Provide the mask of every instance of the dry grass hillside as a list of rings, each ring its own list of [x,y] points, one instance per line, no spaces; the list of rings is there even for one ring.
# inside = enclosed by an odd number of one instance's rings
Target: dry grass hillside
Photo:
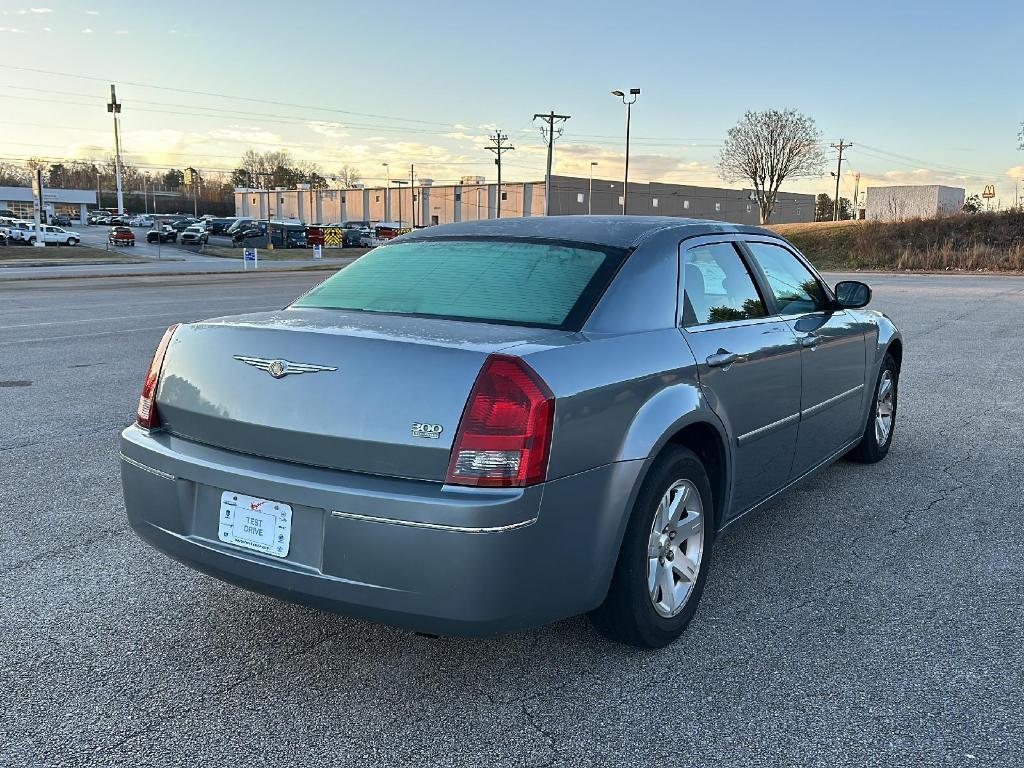
[[[869,269],[882,270],[983,271],[1024,272],[1024,210],[993,213],[963,214],[933,219],[917,219],[895,222],[852,221],[773,225],[769,228],[790,240],[820,269],[837,270]]]

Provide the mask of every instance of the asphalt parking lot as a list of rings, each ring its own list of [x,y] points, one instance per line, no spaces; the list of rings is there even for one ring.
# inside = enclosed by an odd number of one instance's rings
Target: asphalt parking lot
[[[703,603],[682,641],[660,652],[641,652],[607,643],[581,617],[523,634],[484,640],[432,639],[270,600],[195,573],[143,545],[127,527],[120,492],[116,434],[132,419],[144,372],[162,331],[170,322],[282,306],[324,274],[291,273],[0,282],[0,511],[0,765],[74,765],[607,766],[611,765],[764,766],[1021,765],[1024,761],[1021,654],[1024,541],[1021,466],[1024,454],[1024,278],[943,276],[871,276],[877,308],[889,313],[906,334],[896,439],[888,460],[873,467],[840,462],[720,538]]]

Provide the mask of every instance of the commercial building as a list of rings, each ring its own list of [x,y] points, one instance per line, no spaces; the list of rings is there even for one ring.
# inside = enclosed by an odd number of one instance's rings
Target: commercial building
[[[502,217],[540,216],[545,214],[545,181],[502,183],[500,193],[496,184],[487,184],[482,177],[464,177],[458,185],[435,185],[425,178],[419,186],[398,188],[368,187],[317,190],[304,187],[296,190],[235,188],[235,215],[331,224],[348,220],[399,221],[405,226],[424,226],[497,217],[499,201]],[[629,214],[687,217],[757,225],[759,218],[758,205],[751,200],[751,191],[654,182],[629,184],[628,207]],[[596,178],[592,183],[588,177],[551,176],[551,215],[621,214],[623,182]],[[813,222],[816,204],[812,194],[779,193],[772,223]]]
[[[43,187],[43,209],[49,221],[55,215],[64,214],[82,223],[87,219],[87,208],[96,206],[96,190],[51,189]],[[34,195],[31,187],[0,187],[0,210],[9,210],[19,217],[28,220],[34,218]]]
[[[895,221],[913,218],[928,218],[960,212],[965,202],[965,189],[940,185],[910,185],[902,186],[869,187],[866,192],[865,217],[870,220]]]

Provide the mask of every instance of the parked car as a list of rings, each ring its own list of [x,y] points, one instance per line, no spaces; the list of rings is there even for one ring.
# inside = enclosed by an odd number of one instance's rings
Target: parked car
[[[307,244],[305,228],[300,222],[275,222],[271,223],[271,238],[275,248],[305,248]],[[236,231],[232,238],[232,243],[237,246],[249,244],[253,241],[258,241],[262,245],[266,244],[268,237],[268,223],[265,221],[253,222],[247,229]]]
[[[0,209],[0,218],[18,219],[18,215],[8,209]]]
[[[342,233],[342,247],[359,247],[364,238],[369,239],[372,235],[371,221],[366,220],[349,220],[341,223]]]
[[[108,244],[116,246],[130,246],[134,247],[135,243],[135,235],[132,229],[127,226],[113,226],[108,233]]]
[[[136,216],[132,216],[129,220],[129,226],[136,227],[153,227],[155,222],[151,216],[147,215],[138,215]]]
[[[234,217],[227,217],[223,218],[215,218],[209,219],[207,223],[209,234],[214,235],[225,235],[228,229],[236,220]]]
[[[200,220],[190,217],[186,217],[171,221],[170,225],[178,232],[182,232],[189,227],[195,225]]]
[[[67,230],[61,227],[47,225],[42,227],[43,237],[43,241],[48,244],[52,244],[74,246],[81,242],[81,236],[78,232]]]
[[[72,221],[70,216],[66,214],[57,214],[52,218],[51,222],[53,225],[65,227],[71,226]]]
[[[208,243],[208,233],[204,226],[194,225],[185,229],[181,234],[181,245],[202,245]]]
[[[233,236],[235,234],[240,230],[250,228],[257,220],[252,217],[237,217],[225,230],[224,234]]]
[[[156,243],[177,242],[178,233],[173,227],[168,224],[163,223],[147,232],[146,239],[148,243]]]
[[[700,601],[719,532],[842,455],[867,463],[883,460],[893,443],[903,346],[901,334],[883,314],[862,309],[872,298],[867,284],[845,280],[830,288],[792,244],[758,227],[662,217],[565,216],[478,221],[426,228],[388,242],[303,295],[286,309],[170,326],[146,375],[135,423],[121,433],[121,469],[128,520],[140,537],[182,562],[246,588],[342,613],[435,634],[487,634],[529,627],[589,611],[598,629],[614,639],[644,647],[663,647],[684,632]],[[824,487],[803,500],[831,515],[830,491]]]

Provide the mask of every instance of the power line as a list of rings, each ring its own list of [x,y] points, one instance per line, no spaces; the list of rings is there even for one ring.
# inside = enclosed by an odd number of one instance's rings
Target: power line
[[[172,87],[122,80],[122,85],[217,98],[263,104],[309,109],[340,114],[347,114],[372,118],[450,127],[456,127],[451,123],[352,111],[314,105],[293,103],[228,94]],[[19,71],[100,82],[110,82],[110,77],[100,77],[6,64],[0,64],[0,68]]]

